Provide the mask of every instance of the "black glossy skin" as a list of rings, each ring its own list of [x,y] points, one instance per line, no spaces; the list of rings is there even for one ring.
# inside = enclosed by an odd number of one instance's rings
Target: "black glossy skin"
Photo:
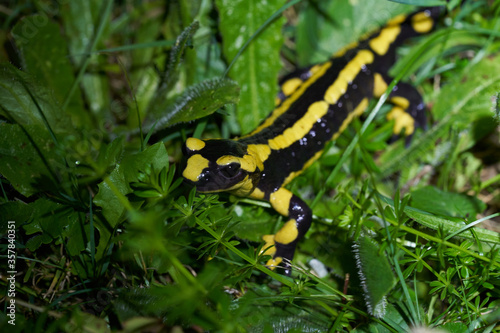
[[[248,174],[253,186],[248,195],[271,202],[274,209],[286,216],[296,224],[297,235],[292,241],[285,243],[274,240],[275,250],[273,257],[283,259],[285,274],[290,274],[291,270],[290,261],[293,257],[297,243],[305,234],[311,225],[312,213],[307,204],[283,188],[290,175],[303,171],[307,162],[318,156],[332,136],[341,131],[341,125],[364,99],[377,97],[375,73],[380,74],[387,86],[393,80],[386,74],[395,61],[395,50],[406,39],[421,34],[413,29],[410,16],[401,25],[401,31],[384,54],[377,54],[370,46],[370,41],[379,36],[380,32],[374,33],[341,56],[330,59],[331,65],[324,74],[311,84],[307,90],[295,100],[292,105],[269,126],[249,136],[234,140],[207,140],[205,148],[194,151],[187,150],[187,157],[199,154],[209,161],[209,166],[202,171],[197,182],[190,181],[202,191],[234,191],[234,187]],[[242,168],[237,172],[232,171],[228,173],[225,166],[218,165],[215,161],[224,156],[230,155],[242,157],[249,154],[248,148],[252,145],[266,146],[270,140],[281,134],[303,118],[313,103],[324,100],[325,93],[332,83],[342,78],[341,72],[357,54],[361,50],[368,50],[374,54],[373,62],[362,67],[335,104],[330,104],[326,114],[315,122],[311,130],[299,140],[287,147],[280,149],[272,149],[270,154],[263,160],[263,167],[251,172]],[[387,98],[403,97],[409,104],[405,110],[414,120],[415,128],[423,128],[426,124],[423,100],[417,90],[407,83],[398,83]],[[312,75],[306,70],[301,70],[284,78],[298,77],[305,81]],[[438,17],[442,9],[433,7],[429,12],[432,18]],[[288,200],[288,206],[278,203],[275,197],[282,201]],[[282,102],[287,98],[282,92],[279,97]],[[277,232],[276,239],[282,239]],[[286,213],[282,208],[287,206]]]

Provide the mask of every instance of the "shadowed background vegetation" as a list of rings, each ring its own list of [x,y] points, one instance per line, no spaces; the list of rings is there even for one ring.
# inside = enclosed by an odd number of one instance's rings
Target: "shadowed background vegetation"
[[[500,93],[500,1],[449,1],[435,32],[412,40],[399,49],[392,75],[418,86],[429,111],[429,130],[417,133],[408,147],[402,138],[390,144],[393,124],[384,119],[390,107],[373,100],[369,116],[355,121],[313,166],[288,186],[310,204],[315,214],[312,229],[298,247],[292,279],[263,267],[268,257],[260,256],[261,235],[276,232],[284,221],[266,203],[224,195],[203,195],[181,183],[182,143],[187,137],[226,138],[248,133],[272,110],[280,76],[327,59],[334,52],[398,14],[410,12],[417,7],[447,3],[433,0],[293,1],[204,0],[186,1],[111,1],[25,0],[0,3],[0,235],[0,290],[8,290],[8,250],[15,246],[16,326],[8,324],[8,298],[3,296],[0,330],[12,332],[140,332],[286,332],[405,332],[415,326],[438,327],[449,332],[500,332],[500,217],[499,97]],[[15,241],[8,238],[8,221],[15,221]],[[317,277],[322,268],[327,275]]]

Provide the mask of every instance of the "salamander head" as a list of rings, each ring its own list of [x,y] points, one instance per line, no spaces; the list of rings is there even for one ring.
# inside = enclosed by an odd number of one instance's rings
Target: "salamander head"
[[[239,196],[247,196],[254,190],[259,179],[261,170],[258,168],[256,158],[247,152],[247,145],[231,140],[218,139],[214,140],[201,140],[194,138],[190,138],[185,142],[184,153],[187,158],[187,164],[182,175],[188,182],[196,186],[198,191],[203,192],[218,192],[227,191]]]

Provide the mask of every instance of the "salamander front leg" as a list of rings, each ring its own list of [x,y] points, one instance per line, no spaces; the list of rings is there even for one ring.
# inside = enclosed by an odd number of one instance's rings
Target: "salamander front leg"
[[[294,254],[297,243],[307,232],[311,224],[312,218],[312,214],[311,210],[306,203],[286,189],[281,188],[270,195],[270,202],[272,206],[278,213],[290,218],[275,235],[270,235],[262,236],[265,242],[264,249],[268,248],[269,246],[274,245],[274,247],[268,249],[265,254],[274,256],[266,263],[271,269],[283,263],[284,268],[284,272],[287,276],[291,274],[291,266],[289,262],[293,259]]]

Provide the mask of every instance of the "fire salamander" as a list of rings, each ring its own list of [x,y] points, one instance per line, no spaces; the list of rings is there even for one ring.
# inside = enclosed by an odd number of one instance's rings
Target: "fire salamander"
[[[311,225],[312,211],[305,202],[284,187],[320,157],[327,142],[338,138],[354,117],[361,115],[367,107],[370,98],[379,97],[385,92],[392,79],[386,74],[395,60],[395,50],[405,39],[431,31],[440,12],[440,7],[426,9],[409,15],[400,15],[389,21],[383,28],[336,53],[327,61],[286,78],[282,84],[277,107],[272,112],[256,129],[246,136],[230,140],[225,139],[203,140],[188,137],[184,151],[187,158],[187,165],[183,172],[183,177],[201,192],[229,192],[235,195],[268,201],[277,212],[289,219],[276,234],[263,236],[265,253],[272,256],[267,265],[273,268],[279,265],[284,266],[285,274],[290,275],[290,264],[298,242],[305,234]],[[425,125],[425,112],[422,98],[415,88],[406,83],[398,83],[390,93],[387,100],[394,106],[387,116],[389,120],[394,119],[394,133],[399,135],[402,131],[408,136],[414,133],[415,129]]]

